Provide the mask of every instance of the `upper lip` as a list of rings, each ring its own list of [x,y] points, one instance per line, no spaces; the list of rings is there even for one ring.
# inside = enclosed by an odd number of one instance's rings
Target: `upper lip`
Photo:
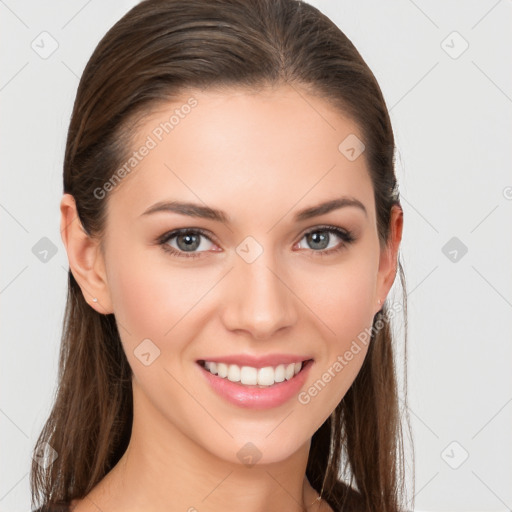
[[[206,357],[197,361],[199,362],[206,361],[221,363],[235,364],[239,366],[248,366],[258,368],[273,366],[276,366],[280,364],[287,364],[305,361],[313,358],[309,356],[286,354],[274,354],[262,356],[255,356],[247,354],[240,354],[236,355],[212,357]]]

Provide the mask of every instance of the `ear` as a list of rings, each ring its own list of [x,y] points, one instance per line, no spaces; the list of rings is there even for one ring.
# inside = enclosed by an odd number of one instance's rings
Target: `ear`
[[[402,238],[403,220],[403,212],[401,206],[394,205],[391,212],[390,227],[390,231],[387,245],[381,250],[379,263],[379,267],[377,281],[377,299],[381,300],[383,304],[394,282],[398,266],[398,252],[400,243]],[[382,304],[377,304],[377,309],[375,313],[382,308]]]
[[[60,225],[61,237],[67,251],[70,269],[81,289],[85,299],[93,309],[102,314],[113,313],[111,299],[106,276],[104,259],[99,245],[99,241],[90,237],[85,231],[78,216],[74,197],[69,194],[64,194],[60,203],[61,219]]]

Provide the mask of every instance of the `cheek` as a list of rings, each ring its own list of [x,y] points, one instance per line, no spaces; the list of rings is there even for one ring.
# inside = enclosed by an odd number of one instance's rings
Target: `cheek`
[[[359,265],[350,265],[335,274],[331,273],[329,280],[326,278],[314,281],[323,288],[310,288],[309,299],[311,303],[315,302],[315,306],[311,308],[317,315],[315,331],[324,333],[324,341],[318,351],[318,358],[315,370],[304,390],[298,397],[299,403],[305,405],[311,417],[326,419],[345,395],[360,371],[368,350],[373,318],[373,294],[375,282],[370,265],[364,265],[361,260]],[[319,289],[327,289],[327,293],[321,294]]]
[[[123,338],[128,335],[133,338],[132,343],[136,342],[141,336],[150,338],[164,329],[161,313],[162,303],[151,277],[152,271],[141,268],[137,263],[135,258],[124,258],[116,267],[113,275],[109,276],[109,282],[113,303],[113,307],[116,318],[121,327],[120,333]]]
[[[375,295],[377,262],[370,251],[360,251],[358,257],[349,258],[337,265],[319,268],[311,279],[302,282],[300,298],[316,314],[309,317],[316,323],[315,330],[324,334],[324,344],[320,350],[317,371],[319,375],[330,371],[330,376],[325,374],[325,379],[337,383],[329,387],[331,393],[324,394],[324,399],[331,402],[333,408],[345,393],[357,375],[367,353],[374,313],[374,299]]]
[[[157,247],[143,248],[138,252],[132,251],[127,257],[121,246],[116,252],[126,256],[117,258],[112,254],[113,261],[120,262],[112,266],[108,276],[109,284],[115,314],[117,321],[127,329],[134,342],[139,338],[147,338],[164,339],[169,332],[187,313],[204,293],[208,287],[195,282],[193,275],[178,266],[165,265],[165,255],[159,256],[158,252],[163,250]]]
[[[319,265],[315,272],[303,272],[300,287],[300,297],[306,305],[315,313],[317,318],[323,322],[330,333],[327,338],[337,337],[339,343],[343,343],[369,325],[373,319],[374,299],[376,280],[376,272],[375,263],[372,259],[361,254],[361,258],[352,258],[337,265],[323,267]]]
[[[315,314],[309,316],[315,323],[315,331],[323,334],[324,342],[318,352],[319,357],[315,373],[311,380],[312,389],[306,391],[306,396],[302,403],[312,400],[312,407],[317,409],[317,415],[332,410],[346,393],[359,372],[367,352],[373,319],[374,297],[376,282],[376,264],[375,259],[361,252],[359,258],[351,258],[338,265],[323,268],[315,273],[314,277],[303,282],[300,295],[304,302]],[[321,394],[321,398],[313,401],[313,397]],[[324,387],[329,391],[320,393]]]

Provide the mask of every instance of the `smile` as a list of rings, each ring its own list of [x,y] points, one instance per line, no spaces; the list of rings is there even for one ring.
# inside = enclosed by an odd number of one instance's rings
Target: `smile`
[[[262,409],[276,407],[285,403],[298,394],[304,384],[310,369],[313,364],[313,360],[309,359],[304,361],[285,364],[279,364],[275,366],[255,367],[201,360],[197,361],[202,373],[213,390],[224,399],[239,407]]]
[[[227,379],[232,382],[238,382],[243,385],[257,385],[260,387],[267,387],[291,379],[299,373],[306,361],[287,364],[280,364],[276,366],[269,366],[261,368],[257,368],[249,366],[242,366],[218,362],[204,361],[200,361],[201,365],[212,374]]]

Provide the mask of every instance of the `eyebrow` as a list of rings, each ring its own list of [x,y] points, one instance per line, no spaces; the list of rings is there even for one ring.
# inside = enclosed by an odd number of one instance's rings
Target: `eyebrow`
[[[175,213],[188,216],[202,218],[216,221],[228,224],[230,223],[228,215],[224,211],[194,203],[175,201],[161,201],[156,203],[144,211],[140,216],[145,216],[160,212]],[[346,207],[355,207],[361,210],[367,216],[367,210],[362,202],[352,197],[342,197],[327,201],[315,206],[309,207],[300,211],[295,214],[294,219],[297,223],[318,216],[323,215],[335,210]]]

